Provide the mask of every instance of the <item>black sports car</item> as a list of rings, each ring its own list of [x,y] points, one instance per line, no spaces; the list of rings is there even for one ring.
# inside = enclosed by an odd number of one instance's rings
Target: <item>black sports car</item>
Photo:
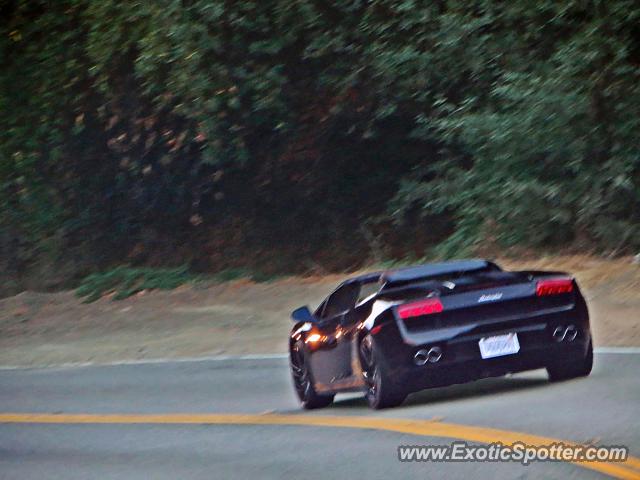
[[[369,406],[376,409],[398,405],[412,392],[431,387],[441,386],[531,369],[546,368],[552,381],[588,375],[592,368],[593,354],[587,306],[575,280],[566,273],[549,271],[504,271],[492,261],[475,259],[437,263],[366,274],[349,279],[338,286],[313,313],[306,306],[296,309],[292,314],[295,325],[290,334],[290,361],[295,389],[305,409],[328,406],[338,392],[364,391]]]

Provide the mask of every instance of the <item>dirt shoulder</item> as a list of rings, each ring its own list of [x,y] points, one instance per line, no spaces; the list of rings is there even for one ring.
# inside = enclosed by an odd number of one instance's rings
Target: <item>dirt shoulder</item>
[[[168,292],[145,292],[120,302],[105,298],[91,304],[83,304],[71,291],[50,294],[27,292],[0,301],[0,365],[48,365],[72,362],[106,362],[152,358],[173,358],[239,354],[285,353],[287,333],[290,327],[289,312],[295,307],[306,304],[314,306],[346,275],[334,275],[320,278],[290,278],[270,283],[256,283],[240,281],[204,288],[184,287]],[[611,260],[585,256],[565,256],[528,260],[500,260],[507,269],[557,269],[574,273],[583,288],[591,311],[596,346],[640,346],[640,265],[633,264],[631,258]]]

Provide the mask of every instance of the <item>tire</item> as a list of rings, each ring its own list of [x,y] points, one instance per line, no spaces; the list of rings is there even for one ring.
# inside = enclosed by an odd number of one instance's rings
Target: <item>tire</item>
[[[406,398],[408,393],[404,387],[399,385],[392,376],[387,363],[371,335],[368,335],[361,340],[359,347],[360,360],[366,387],[365,394],[365,398],[370,408],[375,409],[380,409],[394,407],[400,405]]]
[[[314,387],[313,377],[307,361],[304,349],[303,341],[299,341],[291,346],[290,353],[290,364],[295,391],[304,409],[314,409],[326,407],[332,403],[334,399],[334,395],[324,395],[317,393]]]
[[[547,367],[548,376],[550,381],[555,382],[581,377],[588,376],[591,372],[593,364],[593,350],[592,341],[590,340],[586,354],[584,357],[577,360],[567,362],[567,363],[551,365]]]

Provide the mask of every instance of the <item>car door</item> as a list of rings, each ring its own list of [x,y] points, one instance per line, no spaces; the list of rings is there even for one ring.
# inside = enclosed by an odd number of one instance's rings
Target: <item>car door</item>
[[[344,327],[345,319],[353,309],[358,296],[359,286],[355,283],[343,285],[333,292],[326,301],[322,310],[319,314],[320,320],[315,327],[323,338],[316,346],[315,344],[310,354],[310,359],[315,382],[327,387],[351,375],[350,354],[350,344],[344,336]]]

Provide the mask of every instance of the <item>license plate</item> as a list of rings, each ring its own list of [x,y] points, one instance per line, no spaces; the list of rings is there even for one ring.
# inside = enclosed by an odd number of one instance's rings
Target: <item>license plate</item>
[[[483,338],[479,341],[479,345],[481,356],[484,359],[492,358],[501,356],[514,354],[519,352],[520,347],[516,333],[512,333],[508,334]]]

